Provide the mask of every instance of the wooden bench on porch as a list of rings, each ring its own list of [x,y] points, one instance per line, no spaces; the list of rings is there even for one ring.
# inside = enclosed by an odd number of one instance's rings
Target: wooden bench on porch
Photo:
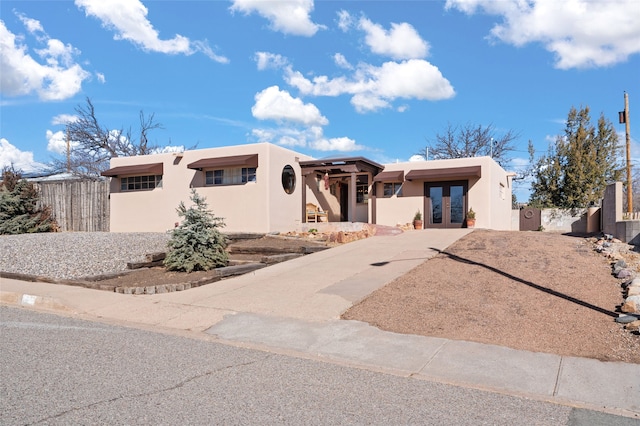
[[[319,207],[312,203],[306,203],[306,222],[308,223],[312,222],[315,223],[324,221],[328,221],[328,212],[322,211]],[[326,218],[323,221],[322,218]]]

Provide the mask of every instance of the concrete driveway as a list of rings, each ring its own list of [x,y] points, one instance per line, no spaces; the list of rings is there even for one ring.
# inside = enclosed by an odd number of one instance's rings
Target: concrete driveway
[[[409,271],[437,253],[431,248],[444,249],[471,231],[467,229],[433,230],[411,231],[396,235],[371,237],[278,264],[235,278],[181,292],[146,296],[164,303],[175,303],[229,312],[245,312],[314,321],[336,319],[347,309],[370,293]]]

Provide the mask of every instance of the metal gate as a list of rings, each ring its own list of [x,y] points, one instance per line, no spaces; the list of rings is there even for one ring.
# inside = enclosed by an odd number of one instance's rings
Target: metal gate
[[[538,209],[529,207],[525,207],[520,210],[519,223],[519,227],[520,231],[539,231],[541,224],[541,209]]]

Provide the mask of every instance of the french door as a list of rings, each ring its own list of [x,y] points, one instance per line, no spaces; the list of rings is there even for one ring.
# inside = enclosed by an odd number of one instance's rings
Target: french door
[[[424,186],[425,202],[424,208],[425,214],[425,227],[434,228],[462,228],[466,213],[468,181],[453,181],[451,182],[425,182]]]

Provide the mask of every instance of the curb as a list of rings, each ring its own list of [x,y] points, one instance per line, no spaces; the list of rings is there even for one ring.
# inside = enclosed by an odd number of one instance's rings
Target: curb
[[[27,308],[32,308],[53,311],[75,312],[74,310],[60,302],[60,301],[54,298],[46,296],[40,296],[28,294],[23,294],[4,291],[0,291],[0,305],[6,305],[19,306]]]

